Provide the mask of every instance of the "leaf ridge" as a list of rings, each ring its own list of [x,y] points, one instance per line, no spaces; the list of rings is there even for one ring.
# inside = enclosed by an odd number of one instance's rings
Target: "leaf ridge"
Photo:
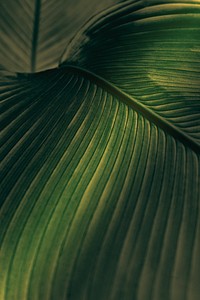
[[[31,62],[31,71],[34,72],[35,72],[36,64],[36,57],[37,53],[38,39],[39,30],[40,16],[41,4],[41,0],[36,0],[35,5],[34,23],[33,33],[32,42]]]
[[[169,134],[176,138],[180,141],[185,145],[193,150],[198,153],[200,152],[200,144],[193,138],[188,135],[179,128],[171,123],[142,103],[135,98],[123,91],[114,84],[110,82],[98,75],[84,68],[78,66],[70,65],[66,65],[61,68],[65,68],[67,70],[75,72],[81,75],[97,84],[106,88],[108,92],[110,92],[119,98],[123,102],[127,105],[143,115],[143,116],[157,125],[164,130]]]

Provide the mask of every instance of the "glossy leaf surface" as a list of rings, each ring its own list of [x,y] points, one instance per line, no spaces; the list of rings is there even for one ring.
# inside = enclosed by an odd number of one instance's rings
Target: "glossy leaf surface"
[[[161,300],[197,300],[200,296],[200,226],[199,211],[200,165],[199,161],[200,145],[199,52],[199,1],[128,1],[98,16],[82,29],[71,43],[62,60],[62,67],[36,74],[12,74],[4,71],[0,84],[1,98],[1,208],[0,212],[1,226],[1,247],[0,298],[5,300],[16,299],[66,299]]]

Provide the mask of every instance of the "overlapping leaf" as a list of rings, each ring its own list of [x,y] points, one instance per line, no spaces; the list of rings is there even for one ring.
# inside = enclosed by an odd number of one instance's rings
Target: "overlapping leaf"
[[[190,135],[195,139],[199,140],[200,84],[200,8],[199,1],[173,1],[173,3],[166,1],[137,1],[118,9],[113,15],[112,13],[94,21],[91,27],[79,33],[77,37],[72,41],[67,53],[63,56],[63,61],[68,57],[67,63],[63,62],[64,65],[71,63],[90,70],[108,80],[136,99],[147,108],[174,124]]]
[[[62,68],[33,75],[5,75],[1,82],[1,162],[1,238],[2,252],[0,280],[0,299],[98,299],[143,300],[152,299],[199,300],[200,255],[199,184],[199,134],[200,124],[198,51],[199,47],[199,6],[197,1],[184,1],[180,4],[166,4],[162,1],[131,1],[96,19],[88,28],[80,32],[64,57]]]
[[[42,70],[54,67],[58,65],[58,61],[66,46],[70,40],[81,26],[93,16],[102,10],[119,2],[115,0],[103,0],[99,1],[95,0],[58,0],[34,0],[29,1],[25,0],[7,0],[0,3],[0,28],[1,32],[0,39],[1,48],[0,55],[1,66],[12,71],[19,72],[26,72]]]

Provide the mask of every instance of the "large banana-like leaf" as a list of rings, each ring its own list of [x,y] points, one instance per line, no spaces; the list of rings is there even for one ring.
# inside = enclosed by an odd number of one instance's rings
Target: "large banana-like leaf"
[[[63,62],[63,66],[71,62],[102,76],[133,97],[143,106],[151,110],[162,119],[163,118],[187,133],[195,139],[199,140],[199,116],[197,113],[200,109],[200,62],[200,6],[198,1],[180,3],[180,1],[173,1],[173,3],[161,4],[164,2],[156,0],[154,1],[138,1],[125,6],[113,14],[105,15],[104,18],[97,19],[92,26],[79,34],[72,42],[63,58],[64,61],[68,57],[67,63]],[[196,114],[191,122],[191,114]],[[150,4],[145,7],[144,3]]]
[[[46,0],[2,0],[0,4],[0,26],[1,30],[0,41],[1,46],[0,59],[2,67],[17,72],[26,72],[45,69],[57,66],[58,61],[66,46],[69,41],[80,27],[94,15],[106,8],[120,2],[119,0]]]
[[[200,298],[200,254],[199,184],[200,116],[199,82],[200,72],[199,63],[200,1],[147,1],[130,1],[107,11],[94,19],[78,33],[63,56],[60,68],[35,74],[18,74],[3,72],[0,86],[1,96],[1,223],[0,300],[31,299],[66,299],[161,300],[196,300]]]

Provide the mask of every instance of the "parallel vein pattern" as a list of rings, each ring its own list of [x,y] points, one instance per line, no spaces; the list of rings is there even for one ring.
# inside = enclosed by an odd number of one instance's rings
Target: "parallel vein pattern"
[[[64,0],[58,1],[52,0],[48,0],[43,2],[41,9],[41,18],[40,25],[39,42],[38,53],[37,66],[37,70],[44,70],[48,68],[57,66],[60,59],[69,42],[80,28],[93,16],[97,14],[106,8],[117,4],[121,0],[100,0],[102,1],[94,0],[80,0],[76,1],[72,0]]]
[[[91,23],[89,27],[80,31],[71,43],[71,46],[62,58],[62,65],[72,64],[86,69],[103,77],[156,113],[170,122],[198,141],[200,136],[200,38],[200,1],[159,1],[142,0],[140,1],[129,1],[114,11],[107,13],[100,18],[96,17]]]
[[[28,1],[24,0],[18,1],[11,1],[1,1],[0,6],[0,42],[1,46],[0,53],[0,67],[8,69],[15,71],[22,71],[26,72],[31,70],[31,53],[32,35],[34,23],[34,14],[35,6],[34,1]]]
[[[112,93],[88,79],[71,71],[61,69],[30,76],[8,76],[1,80],[1,139],[3,143],[0,154],[1,160],[1,246],[0,298],[5,300],[32,299],[104,299],[145,300],[149,299],[198,300],[200,293],[199,280],[200,274],[199,253],[200,249],[199,236],[200,231],[199,214],[199,155],[175,139],[124,103]]]
[[[90,18],[102,10],[121,1],[119,0],[103,0],[99,1],[81,0],[47,0],[14,0],[3,0],[0,4],[0,42],[1,46],[0,53],[0,67],[15,72],[25,72],[45,70],[57,66],[61,56],[68,43],[80,27]]]

